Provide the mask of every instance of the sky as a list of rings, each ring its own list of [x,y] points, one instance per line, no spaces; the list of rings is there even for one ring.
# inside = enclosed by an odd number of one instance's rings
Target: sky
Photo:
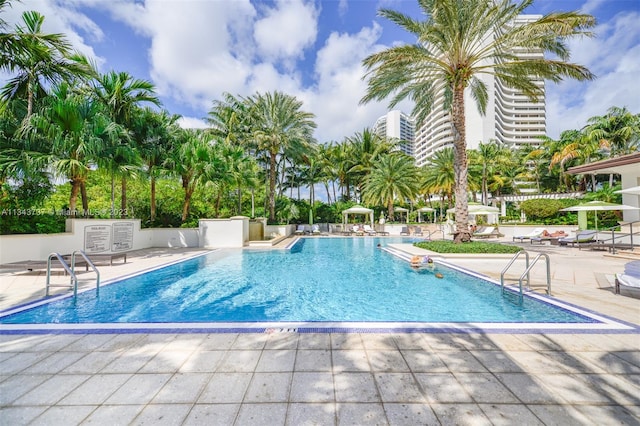
[[[410,35],[376,14],[380,8],[390,8],[417,18],[422,17],[416,0],[273,0],[24,0],[11,3],[2,16],[13,28],[24,10],[36,10],[45,16],[44,31],[65,34],[76,49],[93,59],[101,72],[126,71],[134,77],[153,82],[164,108],[173,114],[180,114],[182,127],[205,127],[205,119],[215,100],[221,100],[225,91],[238,97],[278,90],[294,96],[303,102],[302,110],[314,113],[317,126],[315,136],[318,142],[340,141],[374,124],[376,119],[388,111],[388,102],[359,104],[366,90],[362,60],[372,53],[397,44],[415,43]],[[562,130],[582,128],[590,116],[603,115],[610,106],[626,107],[635,114],[640,112],[640,0],[537,0],[526,12],[533,14],[577,10],[597,17],[596,38],[583,38],[570,41],[571,61],[587,66],[597,77],[593,82],[546,82],[548,137],[557,138]],[[399,108],[410,114],[412,105],[405,101]]]

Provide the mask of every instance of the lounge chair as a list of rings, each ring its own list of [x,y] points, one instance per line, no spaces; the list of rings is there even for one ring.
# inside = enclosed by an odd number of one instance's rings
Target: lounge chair
[[[621,288],[629,292],[633,297],[640,295],[640,261],[632,261],[625,264],[624,273],[620,273],[616,274],[615,285],[615,294],[621,294]]]
[[[422,228],[420,226],[416,226],[415,228],[414,226],[414,236],[423,236]]]
[[[352,227],[352,234],[354,234],[358,236],[360,236],[364,235],[364,231],[363,229],[360,225],[356,225]]]
[[[496,227],[482,227],[472,234],[472,237],[479,238],[487,238],[494,237],[499,238],[497,237],[503,236],[501,235]]]
[[[400,235],[410,235],[410,232],[408,227],[406,226],[402,227],[401,230]]]
[[[564,246],[570,245],[573,246],[580,246],[580,244],[588,244],[596,241],[597,231],[593,230],[583,230],[585,231],[580,231],[573,237],[566,237],[558,239],[559,245]]]
[[[375,235],[378,233],[369,225],[364,225],[363,228],[365,234],[370,235]]]
[[[539,237],[545,232],[545,228],[535,228],[530,232],[526,234],[515,236],[513,236],[513,241],[519,240],[521,243],[525,240],[533,238]]]
[[[320,225],[315,224],[313,226],[312,224],[311,233],[313,235],[320,235],[321,233],[319,226]]]
[[[537,243],[541,245],[543,244],[543,242],[549,241],[551,245],[559,245],[559,239],[569,237],[564,231],[555,231],[551,233],[545,231],[539,236],[530,238],[530,243],[532,244]]]
[[[305,233],[305,226],[303,225],[298,225],[296,231],[295,230],[295,235],[304,235]]]

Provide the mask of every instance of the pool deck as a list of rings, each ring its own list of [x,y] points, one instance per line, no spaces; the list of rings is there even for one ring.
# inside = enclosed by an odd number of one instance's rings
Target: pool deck
[[[274,329],[264,333],[188,333],[18,334],[0,336],[0,423],[13,425],[32,424],[218,424],[321,425],[406,424],[552,424],[567,425],[640,424],[640,334],[611,332],[583,333],[389,333],[300,333]],[[609,257],[602,252],[552,246],[521,245],[531,252],[544,251],[550,255],[553,297],[634,324],[640,324],[640,300],[613,294],[613,274],[622,271],[627,260]],[[45,277],[41,271],[20,272],[0,270],[0,310],[43,297]],[[205,252],[197,249],[151,249],[130,254],[126,263],[100,267],[102,282]],[[509,259],[448,257],[442,260],[496,279]],[[544,281],[544,267],[533,269],[532,283]],[[89,286],[93,273],[81,272],[82,286]]]

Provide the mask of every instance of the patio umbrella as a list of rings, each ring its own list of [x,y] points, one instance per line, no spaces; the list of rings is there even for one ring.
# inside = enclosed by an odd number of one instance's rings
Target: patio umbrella
[[[615,191],[614,192],[614,193],[623,194],[627,194],[640,195],[640,186],[634,186],[636,187],[632,187]]]
[[[631,210],[636,210],[640,209],[639,207],[635,207],[621,204],[611,203],[600,201],[592,201],[590,202],[584,203],[559,210],[562,211],[574,211],[578,212],[583,211],[595,211],[595,230],[598,231],[597,222],[597,211],[608,211]]]

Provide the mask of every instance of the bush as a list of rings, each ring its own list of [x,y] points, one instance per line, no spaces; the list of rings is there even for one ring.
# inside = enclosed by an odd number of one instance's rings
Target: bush
[[[489,242],[480,242],[476,241],[457,244],[450,241],[427,241],[414,243],[414,246],[439,253],[453,253],[476,254],[489,254],[516,253],[522,250],[520,247]]]
[[[565,203],[559,200],[549,199],[534,199],[521,202],[520,209],[526,214],[527,218],[532,220],[549,218],[557,216],[560,209],[565,208]]]

